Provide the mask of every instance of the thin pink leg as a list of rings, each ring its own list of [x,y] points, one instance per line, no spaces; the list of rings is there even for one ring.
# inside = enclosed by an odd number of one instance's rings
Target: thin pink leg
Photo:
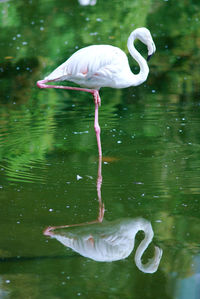
[[[95,106],[95,112],[94,127],[96,134],[96,136],[98,148],[99,157],[102,157],[102,152],[100,136],[100,128],[98,120],[98,109],[101,104],[101,101],[98,90],[92,89],[81,88],[77,87],[73,87],[57,85],[52,85],[44,84],[49,82],[51,81],[45,80],[39,80],[41,81],[37,81],[37,86],[40,88],[54,88],[61,89],[74,90],[87,92],[92,94],[94,98]]]
[[[99,158],[98,170],[97,181],[97,186],[96,184],[97,189],[97,193],[99,204],[99,214],[97,220],[92,221],[83,223],[67,225],[55,226],[51,226],[46,228],[43,232],[44,235],[47,236],[52,236],[55,234],[54,231],[55,229],[70,228],[68,227],[83,226],[97,223],[101,223],[103,221],[104,215],[105,210],[104,205],[102,201],[101,194],[102,176],[102,158],[100,155]]]
[[[102,202],[101,193],[102,177],[102,156],[99,156],[98,172],[97,181],[97,193],[99,204],[99,212],[98,221],[101,222],[103,221],[104,213],[105,212],[104,203]]]
[[[101,100],[99,94],[99,93],[96,89],[93,93],[94,100],[95,104],[95,114],[94,123],[94,127],[96,134],[97,143],[98,147],[99,157],[102,157],[102,150],[101,146],[100,131],[101,131],[98,120],[98,109],[101,104]]]
[[[61,89],[74,90],[87,92],[93,94],[95,93],[93,92],[97,90],[82,88],[77,87],[73,87],[58,85],[49,85],[44,83],[52,82],[53,81],[43,80],[39,80],[41,81],[37,81],[37,86],[40,88],[52,88]]]

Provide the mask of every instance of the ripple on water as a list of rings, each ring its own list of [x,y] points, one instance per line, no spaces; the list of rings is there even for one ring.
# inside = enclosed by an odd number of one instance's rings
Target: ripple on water
[[[20,111],[11,112],[5,115],[1,122],[0,133],[0,154],[1,160],[0,168],[3,169],[2,174],[4,177],[10,181],[31,182],[37,182],[44,183],[46,179],[47,166],[45,165],[47,152],[51,149],[55,126],[54,119],[51,117],[45,117],[40,114],[36,116],[26,112]]]
[[[36,161],[23,162],[23,158],[19,160],[21,161],[14,159],[8,159],[3,161],[3,164],[0,164],[0,168],[4,175],[9,181],[16,182],[26,182],[31,183],[36,182],[45,183],[46,179],[46,169],[45,165],[41,162],[36,163]]]

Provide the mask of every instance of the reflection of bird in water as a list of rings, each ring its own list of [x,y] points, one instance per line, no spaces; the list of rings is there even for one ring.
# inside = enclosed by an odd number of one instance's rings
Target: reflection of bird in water
[[[44,234],[56,239],[65,246],[70,248],[82,255],[82,256],[90,258],[96,261],[107,262],[115,261],[127,258],[131,253],[134,248],[135,238],[138,231],[144,231],[145,236],[137,248],[135,255],[135,263],[140,270],[146,273],[154,273],[158,268],[162,254],[162,249],[155,247],[155,252],[154,257],[149,260],[146,264],[142,264],[142,255],[152,241],[154,233],[150,222],[142,218],[130,219],[127,218],[110,222],[104,221],[101,223],[76,227],[64,226],[45,229]]]
[[[151,224],[150,222],[142,218],[130,219],[132,218],[123,219],[110,222],[103,220],[104,214],[104,205],[102,204],[101,193],[101,187],[102,181],[101,168],[102,160],[99,156],[98,176],[97,181],[97,192],[99,203],[99,215],[97,220],[85,223],[68,225],[49,227],[44,230],[44,235],[49,236],[56,239],[64,245],[72,249],[82,255],[82,256],[90,258],[96,261],[100,261],[109,262],[123,259],[129,256],[134,248],[135,238],[136,234],[140,231],[144,231],[145,236],[137,248],[135,255],[135,263],[140,270],[146,273],[154,273],[158,268],[162,254],[162,249],[155,247],[155,252],[154,257],[149,260],[146,264],[142,264],[142,255],[152,241],[154,235]]]
[[[80,5],[84,6],[91,5],[92,6],[96,4],[96,0],[78,0]]]
[[[95,102],[95,116],[94,125],[98,146],[99,156],[102,156],[100,136],[100,129],[98,121],[98,109],[101,103],[101,100],[99,94],[99,90],[101,87],[124,88],[141,84],[146,80],[149,72],[149,69],[146,61],[136,49],[134,46],[135,39],[138,39],[146,45],[148,49],[148,59],[154,53],[156,48],[149,30],[145,28],[137,28],[129,36],[127,45],[130,53],[140,66],[140,71],[136,75],[131,72],[126,54],[119,48],[109,45],[94,45],[83,48],[74,53],[71,57],[57,68],[43,80],[38,81],[37,86],[41,88],[55,88],[77,90],[88,92],[92,94]],[[71,81],[87,88],[74,87],[55,85],[47,85],[48,82],[65,81]]]

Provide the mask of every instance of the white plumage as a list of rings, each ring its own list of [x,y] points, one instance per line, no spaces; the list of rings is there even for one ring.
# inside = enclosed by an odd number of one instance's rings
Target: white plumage
[[[67,226],[50,227],[45,230],[44,234],[56,239],[63,244],[63,245],[72,249],[83,256],[101,262],[108,262],[115,261],[127,258],[130,255],[134,248],[136,234],[140,231],[144,231],[145,236],[138,246],[135,255],[135,263],[140,270],[146,273],[153,273],[157,271],[162,255],[162,249],[155,246],[155,252],[153,257],[145,264],[142,263],[142,256],[152,241],[154,233],[150,222],[142,218],[136,218],[134,219],[129,218],[125,219],[120,219],[110,222],[104,221],[101,223],[89,225],[86,224],[74,227]]]
[[[150,33],[148,29],[144,28],[139,28],[134,31],[131,34],[128,41],[128,49],[131,54],[139,64],[141,69],[139,74],[135,75],[131,72],[126,54],[119,48],[109,45],[94,45],[83,48],[74,53],[71,57],[58,67],[49,75],[43,80],[52,81],[65,81],[63,80],[71,81],[88,88],[100,89],[101,87],[124,88],[124,87],[135,86],[146,80],[149,70],[146,60],[143,58],[135,48],[133,44],[134,40],[137,38],[147,45],[150,57],[155,51],[155,46]]]
[[[66,61],[53,71],[50,75],[45,78],[45,80],[52,81],[63,81],[65,80],[74,82],[82,86],[89,88],[99,89],[101,87],[105,87],[122,88],[124,80],[124,75],[132,76],[127,57],[125,53],[120,49],[116,47],[108,45],[93,45],[81,49],[76,52]]]

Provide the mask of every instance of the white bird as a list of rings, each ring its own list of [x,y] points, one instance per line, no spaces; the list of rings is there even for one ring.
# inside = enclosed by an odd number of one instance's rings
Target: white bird
[[[126,218],[110,222],[104,221],[100,223],[90,225],[86,224],[85,225],[81,224],[80,226],[72,225],[49,227],[44,231],[44,235],[54,238],[65,246],[70,248],[81,255],[99,262],[108,262],[115,261],[127,258],[130,255],[134,248],[136,234],[140,231],[144,231],[145,236],[137,248],[135,255],[135,263],[138,268],[145,273],[153,273],[157,271],[162,255],[162,249],[155,246],[155,252],[153,257],[145,264],[142,263],[142,257],[152,240],[154,235],[152,228],[151,223],[143,218],[138,218],[134,219]]]
[[[125,88],[142,84],[147,78],[149,71],[148,65],[146,61],[134,46],[134,42],[137,38],[146,45],[148,50],[148,56],[147,60],[155,53],[156,48],[150,32],[148,29],[143,27],[135,29],[129,36],[127,44],[128,49],[131,55],[136,61],[139,64],[140,70],[138,74],[133,74],[130,68],[126,54],[119,48],[111,45],[92,45],[81,49],[76,52],[66,61],[58,67],[49,75],[43,80],[37,81],[37,86],[40,88],[53,88],[77,90],[91,93],[93,95],[95,104],[95,115],[94,126],[96,134],[99,156],[102,156],[102,153],[100,137],[100,127],[98,121],[98,109],[101,103],[101,100],[99,94],[99,89],[102,87],[121,88]],[[57,81],[71,81],[86,88],[73,87],[56,85],[47,85],[46,83]]]

